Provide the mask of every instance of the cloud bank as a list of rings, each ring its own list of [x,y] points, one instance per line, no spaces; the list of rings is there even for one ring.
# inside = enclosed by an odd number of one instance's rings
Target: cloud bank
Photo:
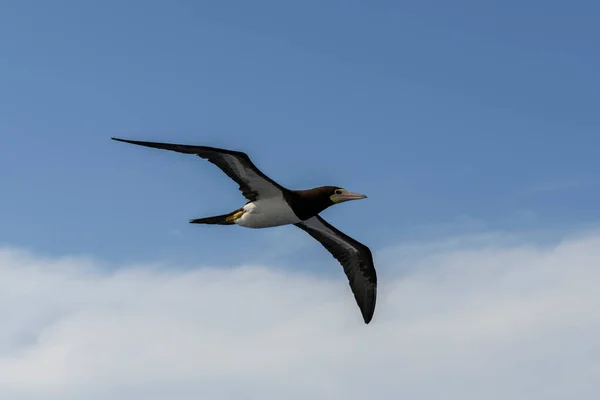
[[[10,248],[0,249],[0,398],[13,400],[32,399],[145,399],[348,399],[501,399],[598,399],[600,394],[600,233],[572,237],[552,246],[537,246],[521,240],[500,243],[492,236],[484,236],[472,247],[458,241],[397,248],[374,254],[379,266],[380,289],[375,319],[365,326],[341,270],[337,276],[323,276],[265,266],[245,265],[233,268],[212,268],[208,265],[186,270],[166,265],[127,265],[109,270],[95,260],[79,258],[50,259]],[[338,264],[323,250],[323,269]]]

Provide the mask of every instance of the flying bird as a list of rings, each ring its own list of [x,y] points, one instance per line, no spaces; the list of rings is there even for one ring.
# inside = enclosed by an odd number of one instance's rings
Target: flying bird
[[[130,140],[115,138],[111,138],[117,141],[155,148],[196,155],[214,164],[239,185],[239,189],[247,201],[245,205],[227,214],[190,220],[189,222],[197,224],[236,225],[248,228],[265,228],[291,224],[303,230],[323,245],[342,266],[347,277],[352,291],[365,323],[369,323],[373,316],[376,302],[377,278],[371,251],[368,247],[345,234],[324,220],[319,214],[330,206],[348,201],[367,198],[364,194],[354,193],[338,186],[322,186],[304,190],[292,190],[285,188],[268,177],[256,167],[247,154],[243,152],[211,147]]]

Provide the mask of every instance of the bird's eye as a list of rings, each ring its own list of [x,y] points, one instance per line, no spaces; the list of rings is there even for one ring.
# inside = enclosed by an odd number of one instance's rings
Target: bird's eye
[[[342,190],[338,189],[336,191],[335,189],[335,193],[336,195],[340,195],[342,194]]]

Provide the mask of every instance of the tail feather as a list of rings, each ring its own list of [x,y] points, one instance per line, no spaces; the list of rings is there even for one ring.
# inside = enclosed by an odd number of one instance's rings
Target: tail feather
[[[193,219],[189,221],[190,223],[201,224],[229,225],[235,224],[235,220],[242,214],[239,212],[243,210],[241,208],[230,213],[216,216]]]

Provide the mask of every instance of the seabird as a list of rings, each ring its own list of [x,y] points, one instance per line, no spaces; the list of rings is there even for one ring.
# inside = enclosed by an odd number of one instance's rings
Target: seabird
[[[214,164],[239,185],[239,189],[248,201],[244,206],[226,214],[189,220],[196,224],[237,225],[248,228],[265,228],[292,224],[303,230],[322,244],[343,267],[356,301],[366,324],[370,322],[374,313],[376,298],[377,278],[370,249],[337,229],[323,219],[319,213],[333,205],[352,200],[365,199],[365,195],[351,192],[343,188],[335,186],[322,186],[306,190],[292,190],[285,188],[268,177],[257,168],[246,153],[242,152],[205,146],[200,146],[129,140],[116,138],[112,140],[154,148],[169,150],[187,154],[194,154]]]

